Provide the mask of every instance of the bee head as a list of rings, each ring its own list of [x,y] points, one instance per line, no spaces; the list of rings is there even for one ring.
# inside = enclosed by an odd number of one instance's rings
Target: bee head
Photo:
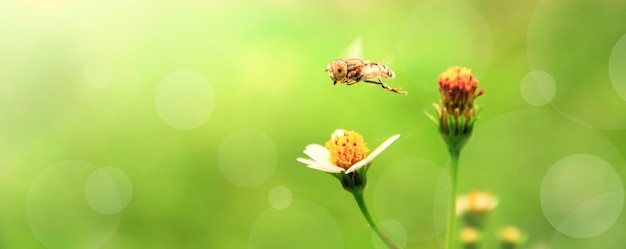
[[[345,61],[341,60],[335,60],[329,64],[325,70],[325,71],[329,73],[329,76],[331,80],[333,80],[334,85],[337,81],[341,82],[346,77],[347,73],[347,65]]]

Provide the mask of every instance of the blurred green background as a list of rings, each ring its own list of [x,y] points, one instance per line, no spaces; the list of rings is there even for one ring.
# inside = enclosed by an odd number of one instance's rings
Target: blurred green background
[[[365,195],[371,210],[394,239],[405,248],[440,248],[444,230],[448,156],[435,127],[422,112],[435,112],[431,104],[438,101],[437,75],[452,65],[469,66],[487,92],[476,101],[482,108],[473,138],[462,153],[458,191],[487,190],[497,196],[500,203],[489,219],[485,248],[496,248],[496,231],[507,225],[517,226],[529,236],[524,248],[625,248],[624,183],[626,172],[626,3],[618,0],[584,1],[340,1],[146,1],[12,0],[0,2],[0,248],[384,248],[368,228],[353,199],[334,178],[295,162],[308,143],[323,144],[337,127],[359,131],[372,149],[394,133],[402,136],[373,162]],[[383,60],[398,76],[385,82],[410,92],[406,97],[366,84],[333,86],[323,70],[330,61],[340,58],[350,45],[360,41],[365,59]]]

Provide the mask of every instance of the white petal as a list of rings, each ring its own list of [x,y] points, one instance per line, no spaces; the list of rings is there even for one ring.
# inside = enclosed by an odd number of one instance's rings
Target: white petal
[[[324,146],[317,144],[311,144],[306,146],[306,150],[313,151],[322,152],[326,152],[328,151]]]
[[[364,160],[362,160],[353,165],[345,171],[345,174],[348,174],[355,171],[359,169],[365,165],[366,165],[366,161]]]
[[[330,164],[332,163],[324,162],[317,162],[309,159],[301,158],[297,158],[297,161],[303,163],[307,165],[307,167],[323,171],[333,173],[337,173],[342,172],[345,170],[343,168]]]
[[[310,144],[312,145],[308,145],[304,151],[305,155],[306,154],[312,159],[318,162],[328,162],[330,158],[330,155],[328,150],[322,146],[317,144]]]
[[[381,153],[396,140],[401,136],[397,134],[386,140],[364,159],[351,166],[345,173],[347,174],[355,171],[372,161],[373,159]]]
[[[344,169],[340,167],[332,165],[333,164],[327,163],[317,163],[315,164],[307,165],[307,167],[330,173],[339,173],[344,171]]]
[[[345,132],[346,131],[342,129],[338,129],[331,135],[331,139],[334,140],[337,138],[335,137],[344,136]]]
[[[386,140],[379,146],[369,155],[363,160],[368,162],[365,163],[369,163],[371,161],[381,153],[388,147],[396,140],[400,137],[400,134],[397,134],[391,137]]]
[[[317,162],[313,160],[309,159],[301,158],[297,158],[297,161],[303,163],[307,165],[316,164],[317,164]]]

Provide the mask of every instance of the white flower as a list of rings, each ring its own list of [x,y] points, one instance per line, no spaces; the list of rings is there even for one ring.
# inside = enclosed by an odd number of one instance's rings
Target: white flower
[[[340,155],[331,159],[331,151],[322,145],[316,144],[311,144],[305,147],[304,153],[310,157],[310,159],[301,158],[297,158],[297,161],[306,164],[308,167],[330,173],[338,173],[342,172],[348,174],[357,170],[371,162],[377,156],[401,136],[398,134],[391,137],[386,140],[371,153],[367,157],[363,158],[368,149],[363,141],[362,136],[354,131],[336,130],[331,136],[331,140],[326,144],[332,151],[336,155]],[[351,159],[362,159],[351,164]]]

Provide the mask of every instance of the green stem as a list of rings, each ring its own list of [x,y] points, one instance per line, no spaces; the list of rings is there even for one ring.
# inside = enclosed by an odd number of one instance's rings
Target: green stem
[[[390,249],[395,249],[399,248],[378,228],[377,224],[369,212],[364,200],[363,193],[362,191],[355,191],[353,192],[352,192],[357,203],[363,215],[364,216],[371,227],[376,233],[385,243]]]
[[[456,200],[457,182],[458,162],[459,164],[460,149],[450,149],[451,167],[451,172],[452,188],[450,192],[450,198],[448,210],[448,223],[446,235],[446,249],[453,249],[455,244],[454,239],[456,231]]]

